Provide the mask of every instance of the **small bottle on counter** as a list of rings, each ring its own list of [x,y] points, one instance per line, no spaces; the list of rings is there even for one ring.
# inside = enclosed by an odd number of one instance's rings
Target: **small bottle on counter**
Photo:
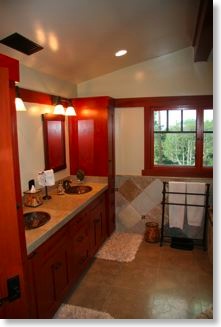
[[[57,194],[60,195],[61,195],[65,194],[64,189],[61,182],[59,182],[57,190]]]

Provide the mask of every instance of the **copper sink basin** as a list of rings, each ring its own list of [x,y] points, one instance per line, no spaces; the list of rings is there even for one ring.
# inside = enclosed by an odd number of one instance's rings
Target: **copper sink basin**
[[[47,212],[39,211],[36,211],[32,212],[26,213],[22,216],[24,217],[25,229],[28,230],[34,229],[39,227],[45,224],[49,221],[51,217],[50,216]]]
[[[92,187],[91,186],[81,185],[77,185],[73,186],[70,186],[64,191],[68,194],[82,194],[90,192],[92,189]]]

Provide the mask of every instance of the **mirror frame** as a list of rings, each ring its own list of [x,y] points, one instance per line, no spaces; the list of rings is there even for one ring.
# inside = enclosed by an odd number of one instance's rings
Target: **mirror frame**
[[[52,169],[56,172],[62,170],[66,168],[66,161],[65,138],[65,116],[61,115],[47,114],[42,114],[43,130],[44,151],[45,163],[45,169]],[[56,153],[56,160],[52,155],[50,154]]]

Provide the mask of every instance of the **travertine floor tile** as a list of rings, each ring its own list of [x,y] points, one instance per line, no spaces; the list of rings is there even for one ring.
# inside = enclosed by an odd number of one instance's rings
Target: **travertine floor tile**
[[[185,251],[171,248],[167,243],[160,248],[159,243],[153,244],[142,241],[135,258],[132,262],[126,263],[97,259],[93,262],[72,292],[68,296],[65,301],[67,303],[107,312],[117,319],[193,319],[204,310],[212,306],[213,302],[213,278],[212,267],[208,260],[207,253],[200,249],[195,249],[192,251]]]

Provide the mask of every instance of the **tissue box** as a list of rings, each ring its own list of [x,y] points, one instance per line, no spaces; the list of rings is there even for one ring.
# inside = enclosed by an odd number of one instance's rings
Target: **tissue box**
[[[43,204],[42,194],[42,190],[38,189],[40,190],[36,190],[35,192],[27,191],[24,192],[24,205],[30,207],[36,207],[41,205],[42,204]]]

